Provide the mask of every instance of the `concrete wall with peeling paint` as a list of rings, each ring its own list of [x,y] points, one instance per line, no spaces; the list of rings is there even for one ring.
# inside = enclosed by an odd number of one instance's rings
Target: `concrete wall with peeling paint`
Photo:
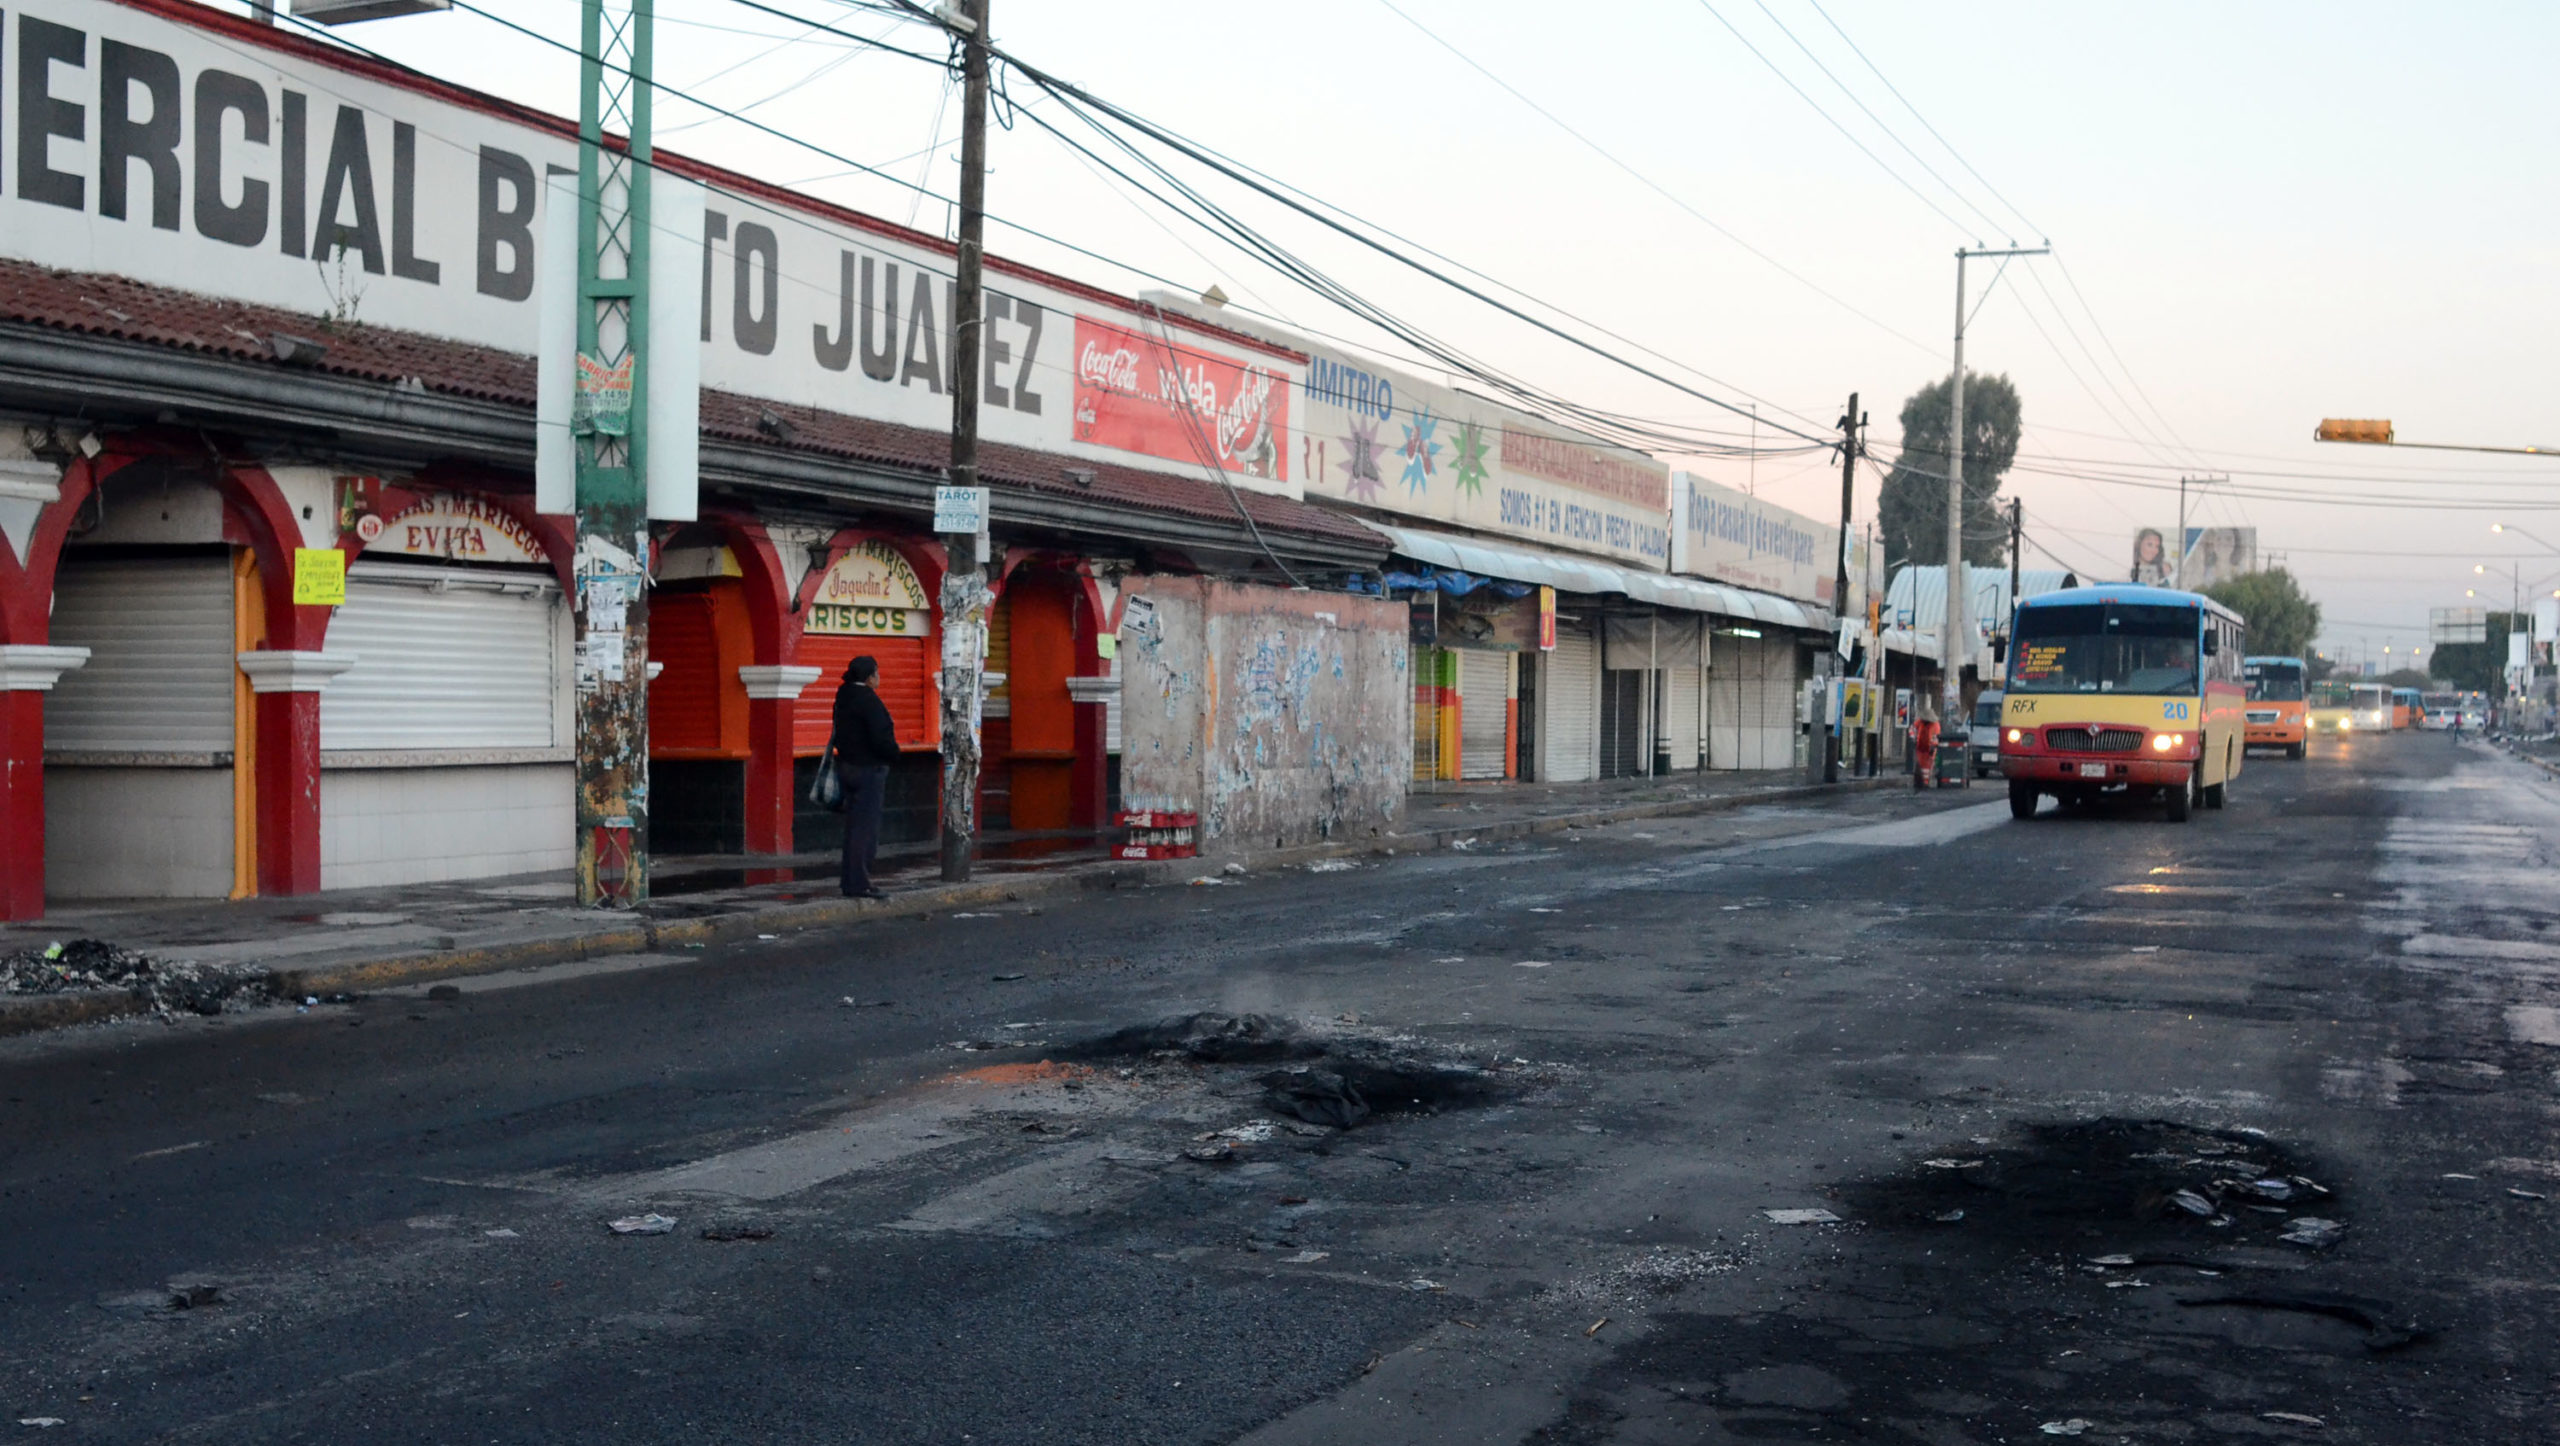
[[[1129,578],[1118,643],[1122,682],[1122,795],[1125,807],[1195,810],[1201,815],[1201,847],[1279,847],[1384,834],[1401,814],[1411,767],[1412,690],[1408,667],[1408,609],[1400,603],[1336,594],[1289,591],[1196,577]]]

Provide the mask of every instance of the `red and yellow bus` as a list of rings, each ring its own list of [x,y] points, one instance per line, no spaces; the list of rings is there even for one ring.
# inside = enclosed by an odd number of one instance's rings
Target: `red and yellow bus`
[[[2244,743],[2248,747],[2281,748],[2289,759],[2301,760],[2307,752],[2308,710],[2305,682],[2308,667],[2300,657],[2258,656],[2244,659],[2243,676],[2246,692]]]
[[[2243,763],[2245,621],[2228,607],[2196,593],[2127,584],[2067,589],[2026,599],[2017,610],[2003,712],[2000,767],[2008,781],[2013,817],[2030,819],[2046,794],[2071,807],[2113,792],[2159,797],[2171,821],[2186,821],[2194,805],[2220,809]]]

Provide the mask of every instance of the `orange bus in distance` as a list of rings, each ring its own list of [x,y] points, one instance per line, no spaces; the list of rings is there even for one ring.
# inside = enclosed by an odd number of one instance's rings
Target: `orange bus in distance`
[[[2281,748],[2289,759],[2299,760],[2306,756],[2308,729],[2305,661],[2299,657],[2260,656],[2245,658],[2243,673],[2246,689],[2244,741],[2247,748]]]

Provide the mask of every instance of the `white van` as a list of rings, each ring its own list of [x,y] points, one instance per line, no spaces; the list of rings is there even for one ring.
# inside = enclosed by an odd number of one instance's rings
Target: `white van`
[[[2004,690],[1987,689],[1979,695],[1971,718],[1970,735],[1971,742],[1970,767],[1974,778],[1988,778],[1998,773]]]

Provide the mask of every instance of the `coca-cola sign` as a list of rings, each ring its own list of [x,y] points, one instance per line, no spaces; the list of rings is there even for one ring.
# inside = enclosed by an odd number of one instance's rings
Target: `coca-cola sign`
[[[1182,331],[1168,334],[1123,328],[1079,314],[1075,330],[1076,382],[1072,427],[1075,441],[1141,453],[1170,461],[1279,482],[1287,481],[1289,380],[1265,365],[1199,349]]]

